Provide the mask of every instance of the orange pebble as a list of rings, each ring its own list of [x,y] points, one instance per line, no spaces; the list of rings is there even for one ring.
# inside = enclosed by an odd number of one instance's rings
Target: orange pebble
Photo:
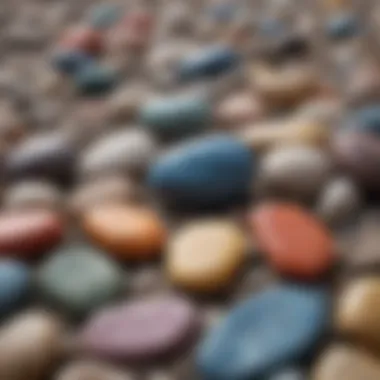
[[[97,54],[101,53],[104,49],[104,40],[102,34],[98,31],[91,28],[82,26],[82,27],[73,28],[68,30],[64,35],[59,44],[61,47],[65,48],[79,50],[91,54]]]
[[[101,247],[121,259],[137,261],[152,259],[159,255],[166,241],[166,230],[160,218],[151,209],[135,206],[131,206],[119,204],[106,204],[92,209],[85,214],[83,221],[83,227],[87,234]]]
[[[334,244],[329,232],[319,221],[298,206],[290,204],[273,203],[269,203],[261,206],[251,214],[250,221],[260,249],[270,262],[275,269],[282,274],[299,278],[312,280],[326,273],[334,262]]]

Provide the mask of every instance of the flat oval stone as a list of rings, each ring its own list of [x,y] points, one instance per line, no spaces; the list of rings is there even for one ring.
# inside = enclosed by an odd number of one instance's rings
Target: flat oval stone
[[[325,330],[328,320],[328,298],[326,293],[320,288],[299,287],[294,285],[286,285],[262,292],[255,295],[230,311],[223,321],[207,334],[199,347],[197,355],[197,365],[204,379],[211,380],[243,380],[260,378],[298,360],[310,351]]]
[[[84,314],[106,304],[112,300],[124,290],[124,285],[125,281],[122,269],[115,263],[110,260],[105,256],[90,247],[76,245],[65,247],[56,252],[42,263],[38,269],[36,280],[38,289],[43,298],[48,300],[62,309],[74,314]],[[70,276],[66,275],[70,272]]]
[[[39,380],[48,374],[60,358],[62,353],[62,349],[61,345],[63,336],[63,328],[61,323],[53,316],[41,311],[30,311],[15,317],[2,326],[0,333],[0,378],[4,379],[21,380]]]
[[[92,27],[96,29],[103,30],[108,28],[114,25],[120,18],[121,12],[122,14],[122,10],[119,6],[112,4],[101,4],[96,6],[91,9],[88,16],[88,20]]]
[[[71,180],[72,178],[76,155],[76,150],[71,141],[60,133],[52,133],[48,134],[43,134],[29,137],[10,152],[5,161],[5,172],[7,176],[12,179],[40,178],[49,179],[59,182],[66,182]]]
[[[281,273],[288,276],[292,276],[304,279],[314,279],[324,274],[331,268],[335,261],[334,248],[334,242],[328,230],[321,223],[305,210],[293,204],[277,203],[269,203],[259,206],[251,215],[251,222],[254,236],[261,250],[273,267]]]
[[[103,51],[104,47],[104,39],[101,33],[95,29],[87,26],[81,26],[66,30],[64,34],[58,44],[60,46],[67,49],[73,50],[77,50],[85,52],[93,55],[97,55]]]
[[[142,261],[156,258],[161,252],[166,242],[166,230],[161,220],[153,210],[137,206],[131,206],[120,204],[110,204],[108,205],[101,205],[88,211],[83,218],[83,226],[86,232],[93,241],[101,247],[122,260]]]
[[[342,13],[331,16],[327,23],[326,28],[327,35],[332,39],[336,40],[340,40],[349,38],[353,37],[359,33],[360,29],[358,22],[354,14],[348,13]]]
[[[52,211],[44,210],[29,210],[21,211],[14,212],[2,213],[0,216],[0,251],[2,256],[19,256],[27,258],[31,258],[46,252],[60,242],[63,236],[64,229],[63,222],[59,214]]]
[[[185,81],[210,77],[215,77],[230,71],[239,65],[240,59],[239,55],[229,47],[220,45],[221,46],[215,46],[209,47],[183,59],[179,64],[178,69],[178,75],[180,79]]]
[[[250,185],[253,178],[254,164],[254,157],[249,148],[239,141],[227,135],[217,135],[184,143],[165,154],[149,169],[148,184],[165,199],[169,199],[178,207],[204,207],[223,206],[233,203],[238,199],[244,197],[248,194]]]
[[[60,371],[58,373],[54,380],[89,380],[87,379],[96,380],[134,380],[134,377],[129,374],[124,370],[118,368],[108,364],[96,362],[86,361],[79,361],[77,362],[71,363],[66,366]]]
[[[173,354],[178,355],[191,344],[197,334],[199,327],[198,315],[192,304],[181,298],[170,297],[166,296],[162,298],[140,300],[106,309],[94,315],[90,320],[81,335],[81,339],[84,350],[100,357],[125,361],[151,361]]]
[[[318,148],[302,146],[290,146],[286,147],[281,147],[272,150],[267,154],[262,159],[258,176],[258,180],[268,193],[285,195],[295,199],[310,199],[318,193],[329,177],[331,170],[331,161],[324,151]],[[305,181],[306,176],[309,180]]]
[[[15,308],[23,303],[27,298],[30,289],[31,281],[31,271],[27,266],[20,262],[12,260],[2,260],[0,263],[0,315],[4,316]]]
[[[362,202],[360,192],[358,187],[351,179],[343,177],[338,177],[329,181],[322,190],[317,203],[317,212],[321,219],[330,224],[337,225],[348,221],[354,217],[360,210]]]
[[[380,166],[380,139],[372,135],[358,132],[341,132],[343,133],[338,133],[332,142],[332,148],[337,164],[349,174],[363,186],[370,190],[375,190],[380,189],[380,178],[378,175],[378,169]]]
[[[134,202],[137,198],[137,189],[134,183],[130,180],[124,177],[114,175],[116,176],[107,176],[98,178],[80,185],[74,191],[69,200],[69,207],[74,215],[80,215],[86,211],[99,205],[105,203]]]
[[[345,286],[338,300],[336,312],[336,327],[338,331],[358,344],[363,345],[376,352],[380,352],[380,309],[377,302],[380,292],[380,280],[375,277],[364,277],[352,281]]]
[[[193,95],[180,96],[154,99],[147,102],[142,107],[140,111],[139,118],[140,122],[147,128],[161,137],[167,138],[180,137],[198,133],[205,129],[209,124],[211,120],[211,106],[204,97]]]
[[[335,344],[326,350],[318,361],[313,370],[311,380],[335,380],[339,379],[354,380],[375,380],[379,379],[380,373],[380,363],[373,357],[360,350],[344,345]]]
[[[86,149],[80,159],[79,164],[79,170],[82,175],[87,176],[94,176],[98,174],[105,173],[121,172],[126,174],[131,173],[133,174],[142,172],[146,167],[154,158],[157,151],[155,142],[146,132],[138,130],[128,130],[126,131],[119,131],[112,133],[105,137],[100,139]]]
[[[203,292],[212,292],[224,289],[232,282],[243,262],[245,257],[247,246],[245,237],[240,229],[232,222],[225,220],[206,220],[190,223],[178,231],[170,240],[168,250],[166,257],[166,266],[169,277],[173,283],[187,289]]]
[[[52,60],[52,66],[60,72],[64,74],[74,74],[88,65],[94,63],[93,58],[86,53],[82,51],[74,50],[69,50],[61,49],[53,53]]]
[[[373,133],[378,136],[380,133],[380,106],[376,104],[364,106],[355,111],[352,116],[354,120],[353,125],[354,128],[360,131]]]
[[[48,182],[31,180],[26,180],[12,185],[6,189],[3,195],[3,206],[8,209],[50,208],[53,209],[59,208],[62,200],[62,195],[58,188],[54,185]]]

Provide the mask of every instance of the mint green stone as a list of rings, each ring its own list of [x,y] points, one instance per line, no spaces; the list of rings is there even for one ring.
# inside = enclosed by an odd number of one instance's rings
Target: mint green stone
[[[125,275],[118,264],[109,259],[101,253],[87,246],[75,246],[71,247],[66,247],[58,251],[47,259],[38,270],[37,275],[37,285],[41,295],[56,306],[74,314],[85,314],[96,308],[100,307],[114,299],[117,295],[122,293],[125,287]]]

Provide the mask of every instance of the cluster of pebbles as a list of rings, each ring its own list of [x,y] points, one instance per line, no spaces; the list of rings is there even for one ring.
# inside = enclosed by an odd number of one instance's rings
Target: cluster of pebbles
[[[312,0],[147,0],[81,1],[2,0],[0,7],[0,156],[1,172],[0,249],[0,380],[380,380],[380,221],[378,207],[380,184],[380,48],[377,33],[380,21],[380,6],[376,1]]]

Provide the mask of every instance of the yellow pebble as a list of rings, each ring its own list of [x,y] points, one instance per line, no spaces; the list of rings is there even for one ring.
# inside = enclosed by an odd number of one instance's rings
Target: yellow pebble
[[[246,240],[243,234],[240,230],[234,223],[223,220],[205,220],[192,223],[186,226],[174,235],[169,244],[166,263],[166,266],[169,277],[173,283],[188,290],[209,293],[218,291],[226,288],[233,280],[244,259],[246,251]]]

